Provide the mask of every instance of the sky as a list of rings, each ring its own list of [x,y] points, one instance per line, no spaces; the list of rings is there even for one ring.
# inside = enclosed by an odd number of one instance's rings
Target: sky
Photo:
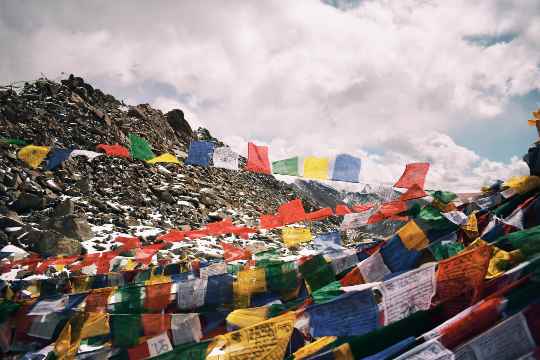
[[[222,1],[196,0],[170,1],[107,1],[77,2],[56,0],[0,2],[0,84],[46,77],[50,79],[59,79],[73,73],[129,104],[149,103],[165,112],[180,107],[193,127],[203,126],[244,155],[249,141],[269,145],[271,161],[299,155],[331,156],[344,152],[362,158],[362,181],[368,183],[392,183],[399,177],[406,163],[424,161],[432,163],[425,187],[470,192],[495,180],[528,173],[527,167],[520,159],[537,136],[535,129],[527,126],[526,121],[540,103],[540,0],[440,0],[294,0]]]

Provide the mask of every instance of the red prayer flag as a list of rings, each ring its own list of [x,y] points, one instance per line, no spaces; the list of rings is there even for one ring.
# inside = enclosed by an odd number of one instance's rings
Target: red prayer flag
[[[407,164],[404,172],[398,181],[394,185],[394,187],[411,189],[414,185],[418,185],[422,189],[424,188],[425,178],[429,169],[429,163],[410,163],[412,164]]]
[[[374,207],[374,204],[361,204],[359,205],[354,205],[352,206],[352,210],[353,212],[360,213],[368,210]]]
[[[135,261],[142,264],[146,265],[150,264],[151,261],[153,256],[159,249],[163,248],[165,244],[163,243],[159,243],[157,244],[149,245],[144,247],[144,248],[137,249],[136,253],[135,254]]]
[[[405,193],[400,196],[399,200],[402,201],[406,201],[414,199],[422,198],[428,195],[419,185],[415,184],[413,186],[408,189]]]
[[[386,218],[400,213],[408,210],[406,203],[402,201],[393,201],[386,203],[382,204],[378,211],[379,212]]]
[[[339,216],[343,216],[347,214],[351,213],[351,211],[347,206],[342,204],[337,204],[339,205],[336,205],[335,215]]]
[[[119,251],[127,251],[135,248],[139,248],[141,245],[140,241],[138,237],[121,236],[117,236],[115,239],[116,242],[119,242],[123,244],[120,248]]]
[[[301,199],[295,199],[278,207],[278,212],[283,221],[285,225],[294,223],[306,220],[307,216],[304,209]]]
[[[170,330],[171,318],[171,314],[167,313],[162,314],[141,314],[141,320],[143,328],[144,334],[146,336],[152,336],[159,335]]]
[[[341,279],[339,281],[342,286],[351,286],[363,284],[365,282],[363,278],[359,268],[355,266],[351,271],[350,271]]]
[[[122,146],[118,144],[110,145],[104,144],[100,144],[95,148],[98,150],[103,150],[108,156],[119,157],[130,158],[129,150],[127,148]]]
[[[207,229],[208,234],[213,235],[220,235],[225,234],[231,232],[232,228],[234,228],[234,226],[231,220],[232,219],[224,219],[224,220],[217,222],[208,223],[206,227]]]
[[[244,260],[250,260],[251,258],[251,252],[248,250],[240,248],[238,248],[230,244],[223,242],[220,243],[224,251],[224,260],[227,262],[243,259]]]
[[[171,229],[165,234],[161,235],[157,237],[157,240],[161,240],[165,242],[179,242],[184,240],[186,235],[186,231],[175,229]]]
[[[328,208],[323,208],[306,214],[306,218],[311,221],[321,220],[329,217],[334,215],[334,214],[331,208],[327,207]]]
[[[271,174],[271,170],[270,165],[268,154],[268,146],[258,146],[252,143],[248,143],[248,158],[246,168],[246,170],[258,173]]]
[[[150,285],[146,286],[145,308],[158,311],[166,308],[170,301],[171,289],[171,283],[160,283],[158,284]]]
[[[264,229],[271,229],[283,226],[283,222],[281,216],[277,215],[261,215],[259,220],[260,224],[260,227]]]
[[[107,312],[107,308],[108,300],[110,296],[114,290],[114,288],[101,288],[92,290],[85,300],[85,312]]]

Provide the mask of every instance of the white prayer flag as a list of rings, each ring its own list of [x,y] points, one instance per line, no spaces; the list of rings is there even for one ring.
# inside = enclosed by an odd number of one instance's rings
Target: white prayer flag
[[[213,161],[214,167],[227,169],[234,170],[238,170],[238,154],[231,150],[230,147],[225,146],[223,147],[219,147],[214,149],[213,156]]]

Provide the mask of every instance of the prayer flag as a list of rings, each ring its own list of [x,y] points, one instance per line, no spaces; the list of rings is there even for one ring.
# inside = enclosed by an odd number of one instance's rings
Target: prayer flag
[[[304,177],[313,179],[326,180],[329,178],[329,158],[309,156],[304,159]]]
[[[165,163],[171,163],[180,164],[180,162],[175,155],[169,153],[165,153],[163,154],[153,158],[146,161],[148,164]]]
[[[299,264],[299,270],[307,284],[310,286],[311,291],[315,291],[328,284],[335,281],[335,275],[331,267],[320,253],[319,254],[314,256],[307,259]]]
[[[259,220],[260,226],[261,228],[266,229],[272,229],[274,228],[283,226],[283,224],[282,219],[280,215],[271,215],[265,214],[267,215],[261,215]]]
[[[298,165],[299,161],[298,157],[293,157],[293,158],[282,160],[272,162],[272,173],[276,174],[294,176],[298,176],[299,174],[298,169]]]
[[[271,174],[270,164],[268,156],[268,146],[258,146],[252,143],[248,143],[248,158],[246,168],[246,170],[258,173]]]
[[[173,337],[173,341],[174,345],[180,345],[195,342],[199,342],[203,336],[201,324],[200,319],[198,314],[194,313],[190,313],[186,314],[171,314],[171,329]]]
[[[398,230],[397,234],[400,238],[402,242],[408,250],[415,250],[419,251],[425,248],[429,245],[429,240],[423,230],[418,226],[414,220],[411,220]]]
[[[373,204],[367,203],[369,204],[363,204],[353,205],[352,207],[352,211],[357,213],[361,213],[369,210],[373,208],[374,206],[374,204]]]
[[[187,165],[196,165],[208,167],[210,163],[210,159],[212,158],[215,144],[205,141],[192,141],[190,145],[188,156],[184,163]]]
[[[361,160],[353,156],[346,154],[340,154],[336,156],[332,176],[332,180],[350,182],[358,182],[361,168]]]
[[[287,247],[294,247],[302,243],[311,241],[312,237],[310,229],[306,228],[296,228],[286,227],[282,229],[282,235],[283,241]]]
[[[204,305],[207,288],[208,279],[191,279],[191,280],[179,282],[177,284],[177,305],[179,309],[184,310],[192,310],[203,306]]]
[[[283,359],[294,328],[295,316],[293,312],[287,313],[245,328],[218,336],[214,341],[208,350],[207,360],[236,359],[240,359],[256,357],[260,359]]]
[[[152,358],[172,352],[173,348],[166,332],[148,339],[144,342],[132,348],[128,349],[129,360],[143,360]]]
[[[222,147],[218,147],[214,150],[213,155],[213,163],[214,167],[227,169],[232,170],[239,170],[238,159],[238,154],[231,150],[231,148],[227,146]]]
[[[224,260],[227,262],[238,260],[250,260],[252,255],[250,251],[246,249],[236,247],[230,244],[226,243],[222,241],[220,244],[222,247],[224,251]]]
[[[405,193],[400,196],[399,200],[402,201],[406,201],[421,198],[428,196],[428,194],[421,188],[416,184],[415,184],[410,188],[405,192]]]
[[[140,314],[111,314],[111,333],[113,345],[119,347],[130,347],[134,346],[138,344],[139,336],[141,328],[140,323]]]
[[[2,138],[1,137],[0,142],[8,144],[20,146],[24,146],[28,145],[28,142],[26,140],[15,138]]]
[[[366,283],[383,281],[384,277],[391,273],[391,272],[388,268],[384,262],[383,258],[379,252],[376,252],[367,258],[361,261],[357,266],[363,279]]]
[[[89,160],[91,161],[97,157],[102,156],[103,156],[103,154],[97,152],[85,150],[75,149],[77,150],[73,150],[70,154],[69,159],[71,159],[78,156],[84,156]]]
[[[155,158],[155,154],[154,154],[150,145],[147,140],[134,134],[130,133],[129,132],[128,136],[130,143],[130,153],[132,158],[145,161]]]
[[[171,318],[172,314],[168,313],[161,313],[151,314],[145,313],[147,314],[141,314],[141,320],[145,337],[146,336],[154,336],[166,332],[171,329]]]
[[[144,308],[151,310],[158,311],[162,310],[166,308],[170,301],[171,289],[172,285],[169,281],[168,283],[161,283],[150,285],[145,286],[146,292]]]
[[[367,289],[362,291],[354,291],[346,293],[326,303],[309,306],[306,311],[309,317],[310,334],[315,337],[328,336],[355,336],[362,335],[377,329],[378,325],[378,308],[371,289]]]
[[[249,269],[238,272],[237,276],[238,286],[237,291],[242,295],[249,295],[257,293],[261,293],[265,292],[267,288],[266,281],[266,274],[264,268],[256,268],[254,269]]]
[[[206,290],[204,302],[205,305],[216,306],[221,306],[233,303],[233,276],[228,274],[221,274],[219,275],[209,276],[207,280]]]
[[[107,156],[118,157],[128,158],[130,157],[128,149],[118,144],[110,145],[104,144],[100,144],[95,148],[98,150],[102,150],[105,152]]]
[[[306,215],[301,199],[296,199],[291,201],[290,201],[279,206],[278,213],[281,218],[284,225],[290,224],[306,220],[307,215]]]
[[[351,211],[347,206],[342,204],[337,204],[339,205],[336,205],[335,215],[338,216],[343,216],[351,213]]]
[[[415,267],[421,257],[421,252],[414,250],[409,250],[403,243],[398,235],[394,235],[391,239],[385,242],[380,251],[383,258],[384,262],[391,272],[398,272],[407,271]]]
[[[394,187],[411,189],[416,184],[420,189],[424,189],[425,178],[429,169],[429,163],[410,163],[412,164],[407,164],[404,172],[398,181],[394,185]]]
[[[49,152],[49,147],[41,146],[28,145],[18,151],[18,158],[25,162],[30,168],[35,169],[39,167],[39,166],[46,157]]]
[[[85,315],[84,323],[81,330],[81,339],[84,339],[104,335],[109,335],[110,331],[109,322],[109,315],[105,313],[95,313],[87,312],[83,315]]]
[[[46,163],[45,168],[47,170],[52,170],[59,166],[65,161],[69,158],[72,151],[73,150],[69,149],[54,148],[52,152],[53,153],[49,153]]]
[[[306,219],[312,221],[314,221],[321,220],[334,215],[334,214],[331,208],[327,207],[328,208],[323,208],[306,214]]]
[[[314,245],[318,248],[320,248],[323,252],[328,250],[333,251],[341,251],[344,249],[341,245],[341,236],[339,231],[333,231],[335,232],[330,232],[317,235],[314,239]]]

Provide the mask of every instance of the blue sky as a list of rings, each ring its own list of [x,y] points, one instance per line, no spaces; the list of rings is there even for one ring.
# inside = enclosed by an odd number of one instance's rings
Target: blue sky
[[[408,162],[431,161],[428,186],[470,191],[497,179],[526,173],[527,169],[520,159],[536,136],[535,130],[525,124],[531,112],[540,106],[540,2],[536,0],[489,0],[478,2],[466,0],[296,0],[292,2],[274,0],[217,2],[204,0],[164,1],[157,5],[143,1],[113,1],[98,0],[91,2],[6,2],[0,4],[0,44],[5,54],[0,61],[0,83],[38,78],[42,74],[56,80],[63,74],[74,73],[129,104],[148,103],[165,111],[182,108],[193,127],[203,125],[239,152],[245,153],[248,140],[269,145],[272,159],[301,155],[331,156],[343,151],[363,158],[362,178],[367,182],[393,182]]]

